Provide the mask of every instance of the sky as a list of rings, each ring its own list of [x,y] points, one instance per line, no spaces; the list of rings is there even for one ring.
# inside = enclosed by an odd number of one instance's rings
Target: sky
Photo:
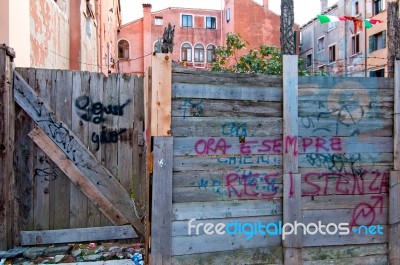
[[[224,0],[170,0],[166,1],[160,0],[120,0],[122,8],[122,22],[124,24],[142,17],[142,3],[148,3],[152,4],[152,11],[156,11],[170,7],[202,8],[203,9],[222,9]],[[320,0],[294,0],[295,10],[295,22],[301,25],[306,23],[320,13]],[[280,14],[280,0],[269,0],[269,5],[271,10],[279,14]],[[329,0],[329,6],[338,1],[336,0]],[[263,0],[253,0],[261,4],[262,4]]]

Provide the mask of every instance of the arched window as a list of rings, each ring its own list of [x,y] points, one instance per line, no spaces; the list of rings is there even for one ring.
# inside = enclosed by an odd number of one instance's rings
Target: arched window
[[[211,44],[207,46],[207,62],[210,63],[214,62],[215,58],[215,46]]]
[[[182,61],[186,61],[191,62],[192,60],[192,47],[189,43],[185,43],[182,45],[181,52],[181,59]]]
[[[204,62],[204,46],[201,44],[196,44],[194,48],[194,61],[197,62]]]
[[[128,41],[124,40],[120,40],[118,43],[118,58],[121,59],[129,59],[129,45]]]

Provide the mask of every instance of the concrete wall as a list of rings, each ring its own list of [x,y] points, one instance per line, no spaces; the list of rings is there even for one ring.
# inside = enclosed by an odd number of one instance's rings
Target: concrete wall
[[[13,48],[16,53],[16,57],[14,61],[17,66],[30,66],[30,62],[29,58],[30,50],[29,27],[29,13],[30,1],[18,1],[4,0],[0,2],[0,26],[0,43],[5,43],[9,46]]]
[[[70,32],[68,16],[69,12],[70,2],[66,0],[60,0],[58,4],[51,0],[35,1],[37,0],[30,0],[30,42],[31,46],[30,57],[30,66],[35,67],[40,67],[58,69],[69,69],[69,32]]]

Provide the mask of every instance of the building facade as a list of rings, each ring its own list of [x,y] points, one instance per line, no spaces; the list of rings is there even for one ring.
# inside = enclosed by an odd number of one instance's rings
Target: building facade
[[[301,36],[301,41],[300,58],[304,58],[306,69],[313,73],[318,72],[327,72],[331,75],[342,76],[375,76],[380,77],[387,76],[387,50],[386,35],[387,21],[386,0],[340,0],[335,4],[328,8],[326,0],[321,0],[321,14],[336,16],[352,16],[362,20],[367,19],[375,19],[384,22],[375,25],[368,29],[363,26],[362,30],[356,30],[353,21],[343,21],[321,24],[317,18],[310,21],[300,28]]]
[[[246,41],[247,50],[238,53],[238,56],[264,44],[280,47],[280,16],[274,13],[268,9],[268,0],[264,0],[263,6],[251,0],[225,0],[223,10],[210,10],[179,8],[169,8],[152,13],[150,4],[143,4],[143,18],[134,21],[126,24],[121,27],[118,35],[119,57],[118,67],[121,72],[130,73],[142,73],[151,63],[151,54],[158,49],[158,40],[162,37],[164,29],[169,23],[175,27],[175,34],[172,59],[177,62],[181,62],[184,66],[202,69],[210,69],[214,56],[214,49],[225,44],[225,37],[228,32],[238,33]]]
[[[24,67],[100,71],[106,74],[116,71],[117,51],[116,38],[121,19],[119,0],[104,0],[100,1],[90,0],[29,0],[25,1],[3,0],[0,4],[0,42],[5,43],[16,51],[15,66]]]

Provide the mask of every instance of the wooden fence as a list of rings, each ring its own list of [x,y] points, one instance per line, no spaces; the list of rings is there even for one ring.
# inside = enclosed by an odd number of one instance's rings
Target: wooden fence
[[[396,78],[297,77],[297,58],[285,55],[283,77],[248,74],[215,73],[172,68],[172,82],[148,80],[145,92],[148,108],[146,123],[153,139],[153,169],[152,196],[151,263],[156,264],[375,264],[399,264],[400,250],[398,241],[399,201],[398,145],[400,66],[398,61]],[[251,234],[255,224],[265,225],[272,222],[277,227],[283,224],[296,222],[307,225],[311,223],[332,224],[324,234],[312,234],[313,228],[305,235],[300,232],[296,235],[267,235],[260,232]],[[161,54],[153,58],[151,77],[169,75],[171,71]],[[230,233],[215,224],[229,225],[231,231],[245,224],[245,231]],[[334,228],[341,223],[347,224],[345,234],[340,234]],[[164,100],[169,93],[171,101]],[[271,225],[268,231],[276,232]],[[161,93],[163,101],[159,101]]]
[[[17,244],[39,244],[94,240],[103,240],[136,237],[136,232],[126,226],[113,228],[112,225],[134,224],[139,234],[145,235],[140,220],[144,220],[146,199],[145,172],[143,84],[143,76],[115,74],[106,77],[99,73],[25,68],[17,68],[14,72],[5,48],[0,51],[2,76],[1,95],[1,120],[0,124],[1,164],[1,191],[0,224],[2,233],[0,248],[5,249]],[[59,229],[86,228],[104,227],[96,230],[76,230],[75,236],[67,235]],[[93,236],[85,238],[89,233]]]

